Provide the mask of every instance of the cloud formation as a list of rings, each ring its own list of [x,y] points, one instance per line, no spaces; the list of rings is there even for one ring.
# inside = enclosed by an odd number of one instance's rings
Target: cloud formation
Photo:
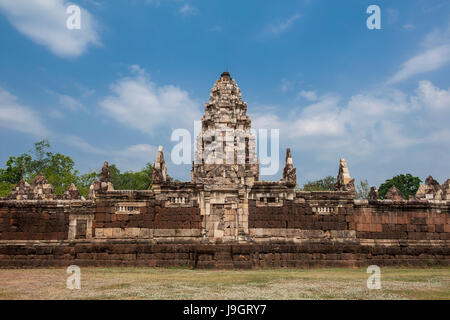
[[[403,63],[400,68],[387,82],[387,84],[391,84],[396,83],[417,75],[432,71],[437,70],[446,65],[450,62],[450,25],[446,30],[442,31],[437,29],[427,35],[423,43],[424,50],[420,52]]]
[[[264,34],[273,36],[277,37],[278,36],[282,33],[287,31],[288,30],[293,27],[294,23],[302,16],[298,13],[295,13],[295,14],[282,21],[270,25],[265,29]]]
[[[388,84],[396,83],[416,75],[431,71],[437,70],[438,69],[450,62],[450,44],[433,47],[411,58],[402,64],[401,68],[394,76],[389,79]]]
[[[290,113],[285,119],[276,114],[269,112],[252,115],[253,128],[280,128],[280,138],[286,143],[301,150],[313,150],[317,155],[333,154],[337,151],[363,158],[373,156],[383,150],[404,150],[412,146],[428,143],[449,144],[444,135],[439,136],[439,132],[446,133],[448,125],[445,120],[450,117],[450,90],[441,89],[435,86],[429,81],[420,81],[413,95],[408,95],[398,90],[386,88],[376,92],[355,94],[346,101],[335,95],[325,95],[317,97],[317,101]]]
[[[71,30],[67,28],[66,22],[70,15],[66,13],[67,8],[71,3],[64,0],[0,0],[0,12],[4,13],[12,25],[21,33],[35,42],[44,46],[54,54],[60,57],[67,58],[73,58],[78,57],[85,53],[90,45],[99,45],[100,42],[97,23],[93,16],[85,9],[81,8],[81,29],[77,30]]]
[[[155,83],[151,81],[147,73],[137,65],[131,67],[134,76],[121,78],[110,86],[111,94],[103,99],[100,103],[101,108],[113,119],[129,128],[150,134],[156,134],[162,127],[183,128],[193,128],[194,121],[201,119],[200,105],[189,96],[189,93],[173,85],[169,85],[159,86]]]
[[[178,12],[180,12],[178,13],[186,17],[189,16],[193,16],[197,14],[198,13],[198,9],[195,7],[188,4],[185,4],[181,7],[180,8]]]
[[[48,135],[49,133],[38,113],[26,106],[19,103],[17,97],[0,87],[0,126],[8,129],[41,137]]]

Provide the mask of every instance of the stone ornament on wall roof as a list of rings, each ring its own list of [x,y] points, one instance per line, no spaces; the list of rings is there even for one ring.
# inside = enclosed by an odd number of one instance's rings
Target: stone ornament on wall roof
[[[79,191],[73,183],[72,183],[68,189],[64,192],[63,199],[66,200],[82,200],[83,198],[80,193]]]
[[[296,185],[297,182],[296,177],[296,168],[294,168],[293,163],[292,156],[290,148],[287,148],[286,153],[285,168],[284,166],[282,181],[283,181],[289,184]]]
[[[405,198],[401,191],[395,186],[392,186],[388,191],[385,196],[385,199],[390,200],[405,200]]]
[[[6,198],[8,199],[23,200],[51,200],[55,199],[55,195],[52,187],[45,178],[43,174],[39,173],[29,184],[22,178],[12,191]]]
[[[370,189],[368,197],[369,202],[370,201],[377,201],[379,198],[379,194],[377,189],[375,188],[377,187],[372,186]]]
[[[444,188],[445,183],[441,186],[438,181],[436,181],[430,174],[425,181],[425,184],[421,184],[418,189],[415,196],[416,199],[437,200],[446,200],[447,194],[445,191],[445,186]],[[445,181],[448,182],[449,180]]]
[[[346,162],[344,158],[341,158],[340,161],[338,174],[337,179],[337,181],[335,185],[335,190],[338,191],[343,191],[354,192],[355,190],[354,183],[354,179],[351,178]]]
[[[447,179],[441,187],[442,191],[442,200],[450,200],[450,179]]]
[[[163,147],[159,146],[152,172],[152,184],[155,185],[159,185],[164,183],[167,182],[167,170],[166,163],[164,159]]]

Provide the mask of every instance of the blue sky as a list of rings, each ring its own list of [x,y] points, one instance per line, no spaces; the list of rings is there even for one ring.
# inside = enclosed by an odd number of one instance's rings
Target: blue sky
[[[339,158],[345,157],[353,178],[369,180],[370,185],[377,185],[396,174],[411,173],[424,179],[430,174],[443,183],[450,175],[450,2],[444,0],[388,1],[310,1],[158,0],[81,0],[70,2],[63,0],[19,0],[0,0],[0,167],[11,156],[27,152],[40,138],[49,138],[54,151],[72,156],[81,173],[100,168],[104,160],[117,164],[121,170],[136,170],[153,161],[158,145],[163,145],[167,155],[169,175],[188,181],[190,165],[177,166],[171,163],[169,153],[175,143],[169,140],[174,128],[193,129],[193,121],[201,118],[211,87],[222,71],[228,70],[239,85],[255,128],[280,128],[280,171],[276,175],[261,177],[266,180],[279,180],[283,164],[285,147],[291,146],[300,186],[309,180],[337,174]],[[71,3],[81,7],[81,30],[68,30],[66,9]],[[381,8],[381,30],[368,30],[366,8],[373,3]]]

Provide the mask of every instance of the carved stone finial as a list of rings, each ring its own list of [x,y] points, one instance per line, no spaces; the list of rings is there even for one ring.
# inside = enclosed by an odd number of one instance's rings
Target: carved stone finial
[[[290,148],[287,148],[286,155],[286,163],[284,168],[283,173],[282,181],[286,182],[290,184],[296,185],[296,168],[294,168],[293,163],[291,152]]]
[[[110,191],[114,190],[113,183],[112,185],[111,178],[109,164],[106,160],[102,168],[100,176],[98,181],[94,181],[93,185],[91,185],[89,193],[89,199],[91,199],[95,198],[95,193],[98,192],[103,192]]]
[[[52,186],[48,182],[44,176],[41,171],[32,181],[31,180],[30,186],[32,190],[34,199],[38,199],[49,200],[54,199],[54,194]]]
[[[379,198],[378,189],[377,191],[376,187],[372,186],[370,189],[368,197],[369,201],[377,201]]]
[[[105,161],[103,166],[101,172],[99,179],[100,182],[107,182],[105,183],[111,182],[110,172],[109,165],[107,161]]]
[[[450,200],[450,179],[447,179],[441,187],[442,191],[442,200]]]
[[[421,184],[418,189],[415,195],[415,198],[418,199],[425,199],[426,197],[426,186],[423,184]]]
[[[439,183],[438,183],[430,174],[425,181],[425,184],[420,185],[419,188],[416,193],[415,197],[418,199],[430,199],[439,200],[443,199],[444,195],[444,193]]]
[[[351,179],[347,165],[345,159],[341,158],[340,161],[339,170],[337,178],[337,181],[335,185],[335,190],[338,191],[345,191],[354,192],[355,190],[354,183],[354,179]]]
[[[6,198],[9,199],[20,200],[33,199],[34,195],[30,185],[22,178]]]
[[[226,78],[231,79],[230,73],[227,71],[226,71],[221,74],[221,78]]]
[[[159,146],[152,172],[152,184],[154,185],[158,185],[163,183],[167,181],[167,171],[166,164],[164,159],[163,148],[162,146]]]
[[[39,185],[40,185],[48,184],[48,182],[44,176],[42,172],[39,173],[39,174],[35,176],[35,177],[31,182],[31,187],[33,187],[33,188]]]
[[[64,192],[63,199],[68,200],[79,200],[82,198],[80,193],[79,191],[73,183],[72,183],[68,189]]]
[[[395,186],[392,186],[388,191],[385,196],[385,199],[392,200],[405,200],[405,198],[401,191]]]

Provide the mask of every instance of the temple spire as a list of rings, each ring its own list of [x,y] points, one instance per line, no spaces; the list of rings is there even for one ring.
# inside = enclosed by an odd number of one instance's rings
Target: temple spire
[[[167,181],[167,171],[166,164],[164,159],[163,148],[162,146],[159,146],[152,172],[152,184],[154,185],[158,185],[163,183]]]
[[[349,172],[346,162],[344,158],[341,158],[340,161],[338,174],[337,179],[335,186],[336,191],[347,191],[354,192],[355,190],[354,183],[354,179],[351,178]]]
[[[283,181],[290,184],[296,185],[296,168],[294,168],[293,163],[291,152],[290,148],[287,148],[286,152],[286,156],[285,165],[283,172],[283,176],[282,181]]]

